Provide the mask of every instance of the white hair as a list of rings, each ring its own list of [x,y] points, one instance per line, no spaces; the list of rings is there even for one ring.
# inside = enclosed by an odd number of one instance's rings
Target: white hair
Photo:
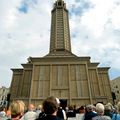
[[[100,115],[104,114],[104,109],[105,109],[103,104],[99,103],[97,103],[96,108],[97,113]]]

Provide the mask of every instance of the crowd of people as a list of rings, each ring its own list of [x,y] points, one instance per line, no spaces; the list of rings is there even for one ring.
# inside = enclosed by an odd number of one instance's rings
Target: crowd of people
[[[51,96],[44,100],[42,105],[39,105],[37,108],[33,105],[35,104],[29,104],[26,110],[26,107],[23,101],[19,100],[13,101],[10,105],[9,109],[7,110],[4,109],[6,108],[0,108],[0,120],[120,120],[120,102],[118,102],[118,104],[114,106],[110,103],[108,103],[105,105],[104,105],[101,103],[97,103],[96,105],[92,105],[92,104],[86,106],[82,106],[75,108],[75,106],[69,106],[64,109],[60,106],[60,102],[58,98]]]

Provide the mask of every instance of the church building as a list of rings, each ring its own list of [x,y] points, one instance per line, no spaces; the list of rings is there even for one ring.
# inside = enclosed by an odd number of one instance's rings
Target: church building
[[[112,97],[111,93],[110,82],[108,73],[109,67],[98,67],[99,63],[94,63],[90,61],[90,57],[79,57],[72,53],[71,48],[69,21],[68,11],[66,7],[66,3],[62,0],[56,0],[56,1],[51,12],[52,15],[51,22],[50,44],[49,53],[43,57],[30,57],[28,58],[28,62],[24,64],[21,64],[23,69],[15,68],[12,69],[13,73],[12,78],[10,92],[11,96],[11,100],[15,100],[19,99],[24,101],[27,104],[32,103],[36,105],[37,105],[41,104],[46,97],[50,96],[54,96],[60,99],[61,102],[67,105],[79,105],[94,104],[98,102],[104,103],[105,104],[109,102],[113,103],[112,102]]]

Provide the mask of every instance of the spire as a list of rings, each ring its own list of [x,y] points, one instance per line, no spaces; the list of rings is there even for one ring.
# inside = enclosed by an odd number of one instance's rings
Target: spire
[[[66,5],[63,0],[57,0],[54,4],[52,12],[51,11],[52,16],[51,23],[51,29],[50,44],[50,54],[51,52],[60,51],[66,51],[71,52],[70,34],[69,25],[68,10],[66,9]]]
[[[66,9],[66,3],[65,5],[64,1],[60,0],[58,0],[54,3],[54,7],[61,7],[65,6]]]

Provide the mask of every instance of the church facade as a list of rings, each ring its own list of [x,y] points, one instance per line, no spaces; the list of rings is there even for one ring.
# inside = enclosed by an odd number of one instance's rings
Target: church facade
[[[45,98],[52,95],[58,98],[62,101],[66,103],[68,105],[73,105],[73,104],[77,105],[94,104],[98,102],[106,103],[109,102],[113,103],[112,102],[111,90],[110,85],[109,77],[108,73],[109,67],[98,67],[98,63],[93,63],[90,61],[90,57],[79,57],[73,54],[71,51],[70,35],[69,22],[68,10],[66,9],[66,5],[63,0],[57,0],[54,4],[54,6],[51,12],[52,16],[51,23],[50,48],[49,53],[43,57],[30,57],[28,58],[28,62],[24,64],[22,64],[23,69],[16,68],[12,69],[13,72],[11,86],[10,90],[11,96],[11,100],[15,100],[18,99],[22,100],[27,104],[32,102],[36,105],[38,105],[42,103]]]

